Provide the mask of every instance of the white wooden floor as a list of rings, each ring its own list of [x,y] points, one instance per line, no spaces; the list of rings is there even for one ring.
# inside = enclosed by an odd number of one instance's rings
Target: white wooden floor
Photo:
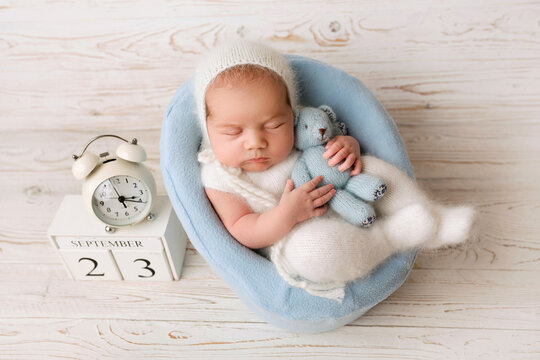
[[[321,1],[152,1],[0,0],[0,359],[95,358],[255,358],[500,359],[539,359],[540,355],[540,6],[539,0],[381,1],[342,0],[327,4]],[[406,143],[419,183],[441,202],[475,204],[480,211],[478,241],[458,249],[420,255],[408,280],[398,291],[354,323],[329,333],[310,335],[287,333],[257,319],[189,245],[182,281],[174,283],[76,282],[69,279],[45,233],[64,195],[80,193],[80,183],[71,176],[72,156],[93,136],[108,132],[139,139],[149,152],[148,163],[158,183],[159,194],[165,194],[159,167],[158,145],[163,114],[175,90],[192,72],[200,53],[224,37],[245,36],[268,40],[282,52],[309,56],[341,68],[363,80],[393,116]]]

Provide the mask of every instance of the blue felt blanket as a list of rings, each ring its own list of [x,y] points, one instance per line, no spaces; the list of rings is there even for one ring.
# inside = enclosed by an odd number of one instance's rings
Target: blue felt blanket
[[[400,253],[386,260],[371,275],[348,284],[343,303],[311,295],[299,288],[289,286],[279,275],[270,261],[238,243],[227,231],[218,218],[204,192],[200,179],[197,151],[201,140],[201,133],[197,124],[195,103],[193,95],[193,82],[190,78],[176,92],[166,112],[163,123],[160,144],[161,169],[166,189],[176,213],[194,247],[249,308],[262,319],[276,326],[295,332],[323,332],[342,326],[356,319],[392,293],[403,283],[412,267],[416,254],[416,249]],[[286,55],[296,73],[301,91],[300,104],[314,106],[326,104],[333,108],[339,120],[346,123],[349,133],[359,141],[363,152],[373,155],[397,166],[413,177],[413,172],[401,139],[393,121],[378,101],[360,81],[344,72],[328,65],[305,57]]]

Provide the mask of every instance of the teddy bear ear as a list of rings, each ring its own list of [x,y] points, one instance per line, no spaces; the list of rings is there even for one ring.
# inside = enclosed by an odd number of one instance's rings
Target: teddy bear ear
[[[332,109],[332,108],[327,105],[323,105],[319,106],[319,109],[324,111],[328,116],[331,120],[331,121],[335,122],[337,121],[337,117],[335,113]]]
[[[296,109],[293,111],[294,117],[294,126],[296,126],[299,120],[300,112],[300,110]]]

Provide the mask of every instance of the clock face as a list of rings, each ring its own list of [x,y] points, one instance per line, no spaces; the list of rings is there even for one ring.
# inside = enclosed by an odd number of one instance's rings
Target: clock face
[[[117,226],[129,225],[139,222],[148,215],[151,203],[151,196],[150,191],[147,185],[139,179],[126,175],[118,175],[107,179],[100,184],[94,191],[92,199],[92,208],[97,217],[106,224]]]

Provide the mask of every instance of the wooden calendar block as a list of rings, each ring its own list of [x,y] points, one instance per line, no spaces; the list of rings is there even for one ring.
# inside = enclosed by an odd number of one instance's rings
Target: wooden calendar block
[[[129,251],[113,250],[112,252],[124,279],[127,280],[146,280],[150,281],[155,280],[173,280],[169,265],[164,251],[149,251],[142,253],[139,251]]]
[[[151,221],[146,220],[135,225],[118,228],[114,233],[105,232],[104,225],[85,208],[80,195],[66,195],[63,200],[48,231],[48,235],[53,245],[57,248],[68,271],[75,280],[163,280],[168,281],[180,279],[181,271],[187,243],[187,237],[166,196],[157,196],[152,210],[156,217]]]
[[[58,251],[69,269],[73,278],[77,280],[122,280],[122,277],[110,252],[105,250],[97,251],[90,251],[82,252],[78,250],[62,249]]]

